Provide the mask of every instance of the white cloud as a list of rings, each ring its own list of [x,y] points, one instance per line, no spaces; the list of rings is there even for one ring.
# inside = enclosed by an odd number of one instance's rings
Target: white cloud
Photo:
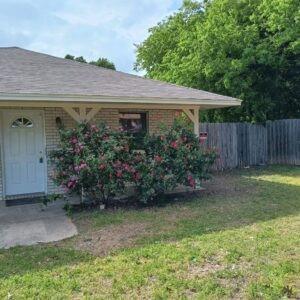
[[[36,0],[0,0],[1,9],[0,14],[0,46],[10,46],[14,45],[59,56],[63,56],[67,53],[82,55],[88,59],[95,59],[100,56],[107,57],[116,63],[117,68],[123,71],[131,72],[135,57],[135,49],[134,44],[142,42],[147,37],[148,29],[179,8],[182,0],[129,0],[125,1],[119,0],[67,0],[63,1],[57,0],[48,1]]]

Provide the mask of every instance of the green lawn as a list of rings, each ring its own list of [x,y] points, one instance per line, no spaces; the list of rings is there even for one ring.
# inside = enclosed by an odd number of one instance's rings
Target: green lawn
[[[139,299],[191,298],[204,299],[237,298],[263,299],[294,298],[300,297],[300,168],[275,166],[264,169],[235,171],[217,175],[213,181],[205,184],[207,190],[197,195],[191,195],[185,200],[180,199],[160,207],[134,210],[77,214],[73,216],[80,232],[79,236],[66,241],[49,245],[26,247],[18,247],[7,250],[0,250],[0,298],[17,299],[27,298],[54,299],[79,298],[116,298]]]

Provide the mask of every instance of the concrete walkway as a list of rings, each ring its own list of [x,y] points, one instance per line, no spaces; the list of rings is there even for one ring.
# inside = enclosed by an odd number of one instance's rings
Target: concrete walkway
[[[42,204],[18,205],[20,206],[5,207],[4,201],[0,201],[0,248],[9,248],[18,245],[33,245],[39,243],[44,243],[56,241],[71,237],[77,234],[77,230],[76,227],[69,218],[65,215],[65,211],[62,209],[63,203],[59,201],[51,204],[42,211]]]

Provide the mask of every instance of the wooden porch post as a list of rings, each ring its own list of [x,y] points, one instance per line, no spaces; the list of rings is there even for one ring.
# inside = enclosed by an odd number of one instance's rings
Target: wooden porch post
[[[200,130],[199,125],[199,108],[195,108],[194,111],[194,132],[197,137],[199,137]]]
[[[194,108],[193,110],[191,109],[183,109],[184,113],[188,116],[193,123],[194,128],[194,132],[197,137],[199,137],[200,130],[199,127],[199,108]]]

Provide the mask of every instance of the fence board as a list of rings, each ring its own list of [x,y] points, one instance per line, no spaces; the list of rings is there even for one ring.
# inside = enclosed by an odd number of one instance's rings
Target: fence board
[[[214,166],[215,169],[230,169],[238,167],[242,167],[269,164],[283,164],[300,165],[300,119],[291,119],[287,120],[268,121],[265,125],[244,123],[200,123],[200,132],[208,132],[208,138],[204,145],[207,148],[216,148],[219,153],[219,157]]]

